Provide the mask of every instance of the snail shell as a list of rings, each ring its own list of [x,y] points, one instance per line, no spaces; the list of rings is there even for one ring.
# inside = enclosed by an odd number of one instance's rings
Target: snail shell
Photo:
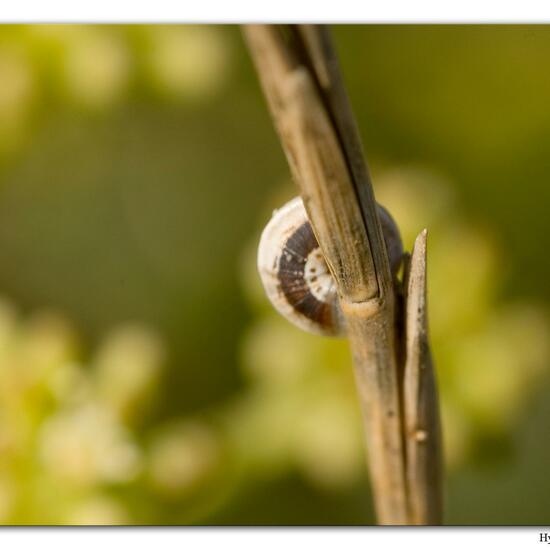
[[[306,331],[327,336],[338,336],[345,332],[344,319],[340,308],[336,285],[326,263],[308,218],[301,198],[297,197],[275,212],[263,232],[260,241],[258,255],[258,269],[266,294],[277,311],[298,327]],[[382,226],[392,273],[396,273],[400,265],[403,252],[402,244],[397,226],[387,211],[378,204],[378,213]]]

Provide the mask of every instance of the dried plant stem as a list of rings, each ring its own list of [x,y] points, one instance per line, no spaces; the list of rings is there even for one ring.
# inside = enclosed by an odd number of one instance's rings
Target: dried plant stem
[[[410,346],[401,341],[396,327],[402,324],[397,316],[396,289],[390,270],[373,193],[357,130],[328,33],[324,27],[303,26],[291,27],[285,34],[274,25],[245,26],[244,31],[294,178],[298,185],[315,234],[337,285],[352,350],[359,397],[362,406],[371,478],[378,519],[381,524],[426,523],[436,517],[435,491],[428,491],[424,485],[432,480],[425,475],[425,455],[418,440],[410,441],[404,426],[414,425],[417,434],[422,430],[431,435],[432,424],[424,426],[425,414],[437,414],[437,407],[424,407],[413,399],[418,393],[414,365],[420,365],[420,359],[409,361],[406,366],[406,377],[412,390],[402,390],[402,350],[413,351],[427,339],[416,339]],[[423,282],[417,273],[423,264],[415,260],[409,281],[409,295],[422,300],[416,289]],[[411,313],[411,328],[416,323],[425,321],[425,315],[414,317]],[[429,386],[427,376],[421,386],[435,393],[435,385]],[[409,448],[416,458],[412,464],[406,462]],[[411,423],[404,415],[411,411]],[[407,396],[406,407],[402,405],[403,396]]]
[[[359,395],[363,410],[371,473],[376,499],[378,515],[387,523],[406,523],[406,514],[405,471],[399,413],[399,399],[394,347],[394,306],[393,293],[387,293],[383,299],[368,296],[369,284],[366,280],[368,252],[368,239],[362,220],[362,214],[343,158],[331,127],[305,71],[297,70],[289,82],[288,111],[290,134],[294,140],[301,179],[299,184],[307,211],[328,264],[338,283],[343,311],[346,318],[347,332],[352,348]]]
[[[406,281],[406,309],[405,313],[406,357],[403,385],[404,392],[405,427],[407,458],[407,482],[409,487],[411,524],[440,524],[442,520],[442,473],[441,434],[437,388],[428,338],[426,263],[426,243],[427,233],[425,229],[417,238],[415,242]]]

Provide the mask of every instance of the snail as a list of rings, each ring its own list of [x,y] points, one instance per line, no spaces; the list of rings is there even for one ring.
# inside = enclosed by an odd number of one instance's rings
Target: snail
[[[258,268],[264,288],[269,299],[276,310],[296,326],[311,333],[327,336],[341,336],[345,331],[344,320],[340,307],[336,284],[329,270],[310,223],[301,198],[296,197],[275,212],[262,233],[258,253]],[[377,205],[379,218],[381,223],[388,254],[391,271],[394,277],[398,270],[404,253],[398,228],[391,216],[381,205]]]

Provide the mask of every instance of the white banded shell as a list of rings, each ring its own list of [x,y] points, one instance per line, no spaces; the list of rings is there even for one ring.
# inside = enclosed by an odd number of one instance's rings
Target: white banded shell
[[[264,288],[269,299],[277,311],[298,327],[306,331],[327,336],[337,336],[343,334],[345,330],[335,283],[326,263],[310,224],[301,198],[297,197],[275,212],[263,232],[260,241],[258,255],[258,268]],[[399,267],[403,251],[398,228],[388,212],[378,204],[378,212],[385,238],[391,269],[394,274]]]

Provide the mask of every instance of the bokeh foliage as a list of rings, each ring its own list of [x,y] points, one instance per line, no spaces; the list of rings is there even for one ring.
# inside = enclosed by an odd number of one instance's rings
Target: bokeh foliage
[[[296,194],[237,27],[36,25],[0,27],[0,292],[4,297],[0,303],[0,523],[44,523],[359,524],[373,522],[349,352],[343,340],[326,340],[298,332],[269,308],[255,272],[255,246],[271,211]],[[448,523],[547,523],[549,484],[545,474],[550,458],[548,389],[550,266],[543,244],[550,227],[547,214],[550,120],[546,107],[550,80],[544,64],[550,53],[550,34],[545,26],[339,26],[334,31],[349,91],[360,125],[379,201],[390,209],[401,227],[407,248],[424,225],[429,229],[430,323],[442,398],[448,478]]]

